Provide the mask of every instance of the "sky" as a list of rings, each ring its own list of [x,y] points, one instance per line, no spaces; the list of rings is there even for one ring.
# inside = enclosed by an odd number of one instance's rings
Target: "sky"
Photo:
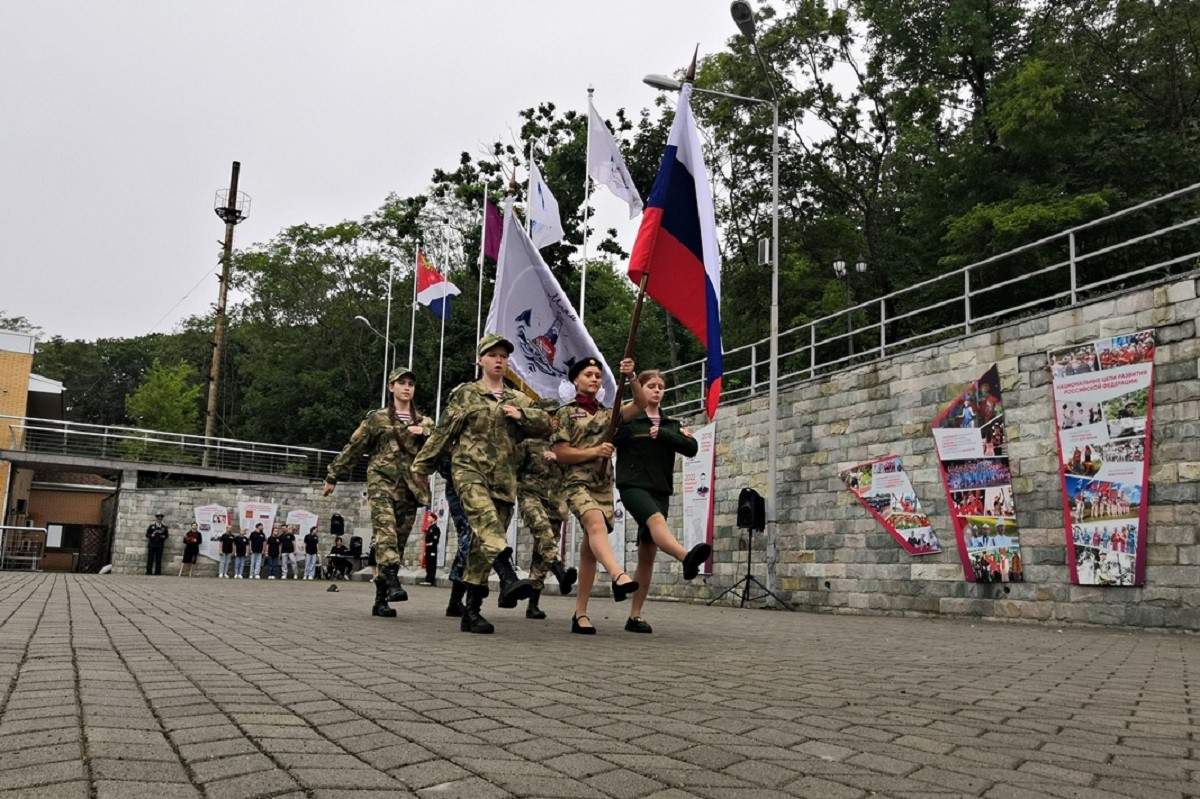
[[[718,51],[735,32],[727,0],[644,0],[491,2],[326,0],[207,0],[71,2],[0,3],[0,173],[4,190],[0,195],[0,314],[26,316],[49,336],[90,339],[168,332],[184,317],[207,312],[217,297],[216,269],[224,227],[212,210],[214,192],[228,185],[231,161],[241,160],[241,189],[252,196],[250,214],[235,232],[238,247],[268,239],[287,225],[355,219],[378,207],[389,193],[420,194],[436,167],[454,167],[460,151],[478,152],[481,146],[518,128],[517,110],[544,101],[583,111],[589,83],[601,114],[651,105],[656,91],[641,83],[642,75],[682,68],[699,42],[701,54]],[[620,202],[600,188],[593,199],[601,227],[616,226],[627,250],[637,230]]]

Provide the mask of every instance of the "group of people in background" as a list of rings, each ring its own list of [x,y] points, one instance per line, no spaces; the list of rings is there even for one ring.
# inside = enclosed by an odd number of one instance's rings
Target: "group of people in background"
[[[1073,525],[1072,529],[1073,541],[1078,546],[1089,546],[1124,553],[1136,552],[1137,544],[1137,523],[1132,523],[1121,524],[1097,526],[1091,531],[1079,525]]]
[[[666,382],[659,371],[636,373],[632,359],[622,360],[619,372],[632,388],[633,400],[610,410],[597,398],[604,378],[603,364],[595,357],[578,358],[567,370],[576,397],[566,404],[533,399],[505,384],[513,343],[495,334],[481,338],[476,351],[480,379],[453,388],[437,425],[415,406],[416,376],[410,368],[395,369],[387,378],[392,401],[365,417],[329,469],[323,493],[329,495],[361,456],[368,455],[367,492],[373,527],[372,553],[377,572],[372,614],[383,617],[397,616],[390,604],[408,599],[399,577],[404,544],[418,508],[430,505],[430,475],[441,474],[460,543],[450,571],[451,597],[445,614],[459,619],[462,632],[492,634],[495,626],[481,615],[493,571],[499,580],[497,606],[512,609],[525,601],[527,619],[547,618],[539,603],[546,576],[553,574],[563,596],[579,581],[571,631],[585,636],[597,633],[587,611],[598,562],[610,574],[612,599],[619,602],[632,598],[626,631],[649,634],[652,628],[641,615],[658,549],[682,562],[684,579],[693,579],[712,552],[707,542],[686,550],[671,533],[666,521],[676,455],[694,456],[698,446],[689,432],[660,409]],[[638,564],[634,575],[627,574],[607,538],[613,526],[614,490],[619,491],[625,507],[638,523]],[[534,540],[529,579],[518,577],[505,533],[517,506]],[[559,556],[560,531],[568,513],[574,515],[583,530],[578,570],[564,566]]]
[[[953,491],[996,486],[1011,482],[1011,474],[1006,463],[999,460],[973,460],[963,462],[946,464],[947,486]]]

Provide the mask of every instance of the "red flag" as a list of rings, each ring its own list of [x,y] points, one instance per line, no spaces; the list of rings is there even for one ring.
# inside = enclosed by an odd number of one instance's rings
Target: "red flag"
[[[485,212],[483,246],[484,255],[494,262],[498,262],[502,235],[503,219],[501,212],[489,201],[485,201]]]

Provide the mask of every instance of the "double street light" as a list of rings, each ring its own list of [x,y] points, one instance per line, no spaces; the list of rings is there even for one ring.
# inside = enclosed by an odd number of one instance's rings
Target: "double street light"
[[[846,260],[838,259],[832,264],[835,275],[843,284],[846,302],[847,337],[850,355],[854,356],[853,321],[853,299],[850,282],[850,269]],[[854,273],[865,274],[869,268],[867,264],[860,256],[853,265]]]
[[[381,390],[381,406],[387,405],[387,379],[389,370],[388,365],[388,351],[390,346],[391,352],[391,362],[394,367],[396,359],[395,343],[390,340],[390,338],[374,328],[366,317],[361,315],[356,315],[352,321],[361,325],[384,341],[384,366]]]
[[[771,281],[769,359],[768,478],[766,504],[767,584],[769,592],[775,589],[775,570],[778,557],[777,531],[778,439],[779,305],[779,97],[767,65],[757,45],[754,15],[750,4],[744,0],[736,0],[730,6],[731,16],[756,55],[771,93],[771,99],[752,97],[693,86],[692,91],[738,101],[770,106],[772,110],[772,223],[771,248]],[[646,84],[661,90],[679,91],[683,82],[662,74],[650,74],[643,79]]]

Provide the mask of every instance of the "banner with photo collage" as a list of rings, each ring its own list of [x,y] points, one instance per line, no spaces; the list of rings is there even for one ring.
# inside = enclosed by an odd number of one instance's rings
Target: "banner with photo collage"
[[[1004,413],[997,366],[993,364],[985,374],[956,393],[952,400],[933,421],[933,430],[941,474],[965,578],[972,582],[1022,582],[1024,575],[1007,448]]]
[[[1148,330],[1048,352],[1048,365],[1051,371],[1064,509],[1064,524],[1071,580],[1076,585],[1127,586],[1144,585],[1155,343],[1153,331]]]
[[[904,472],[901,458],[894,454],[868,462],[856,465],[841,472],[840,477],[854,496],[903,549],[910,555],[928,555],[942,552],[940,542],[920,504],[908,475]]]

